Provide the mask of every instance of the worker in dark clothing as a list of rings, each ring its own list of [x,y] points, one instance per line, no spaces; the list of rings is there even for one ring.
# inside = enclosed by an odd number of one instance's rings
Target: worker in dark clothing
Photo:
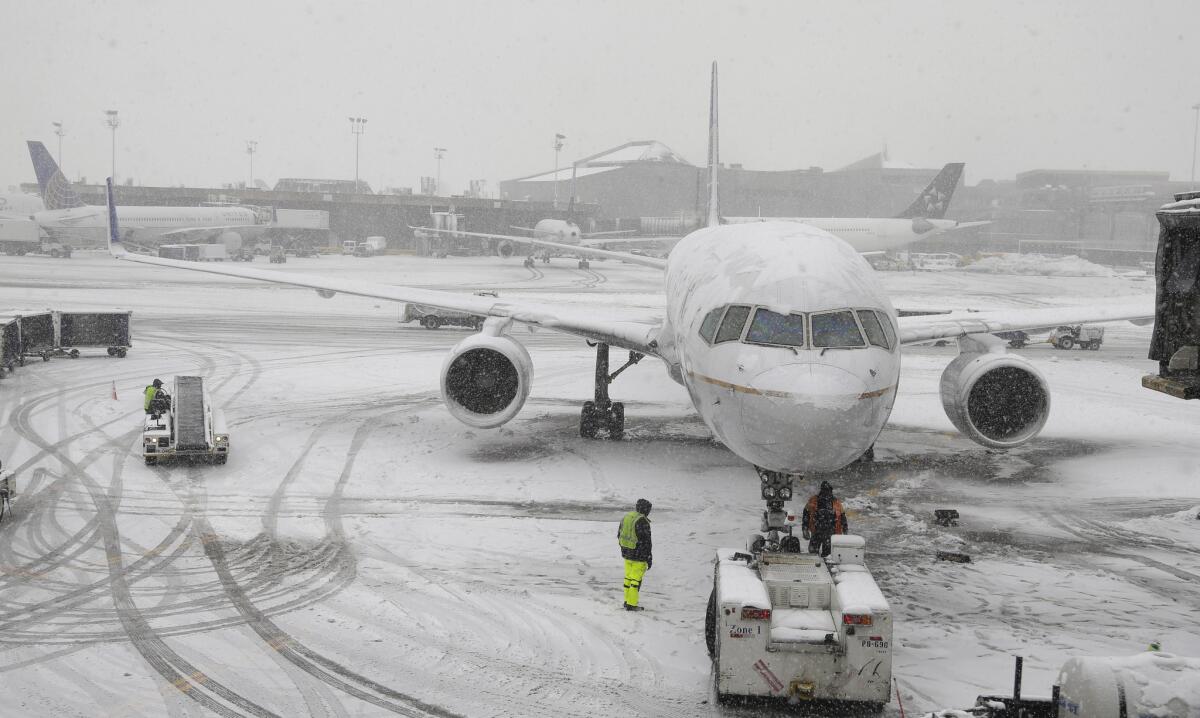
[[[823,480],[817,494],[810,497],[803,511],[802,518],[802,536],[809,541],[809,553],[815,554],[819,552],[822,557],[829,556],[831,549],[831,535],[848,533],[848,521],[840,501],[834,496],[832,486]]]
[[[624,516],[619,526],[618,539],[625,566],[624,595],[624,609],[628,611],[643,611],[643,607],[638,606],[639,592],[644,574],[652,566],[652,546],[650,521],[647,517],[653,507],[647,499],[638,499],[635,505],[635,509]]]
[[[170,408],[170,397],[162,388],[163,382],[156,378],[151,385],[147,386],[144,391],[144,410],[147,414],[158,415]]]

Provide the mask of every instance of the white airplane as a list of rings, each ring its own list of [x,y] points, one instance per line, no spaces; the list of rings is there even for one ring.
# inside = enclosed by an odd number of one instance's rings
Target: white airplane
[[[178,261],[130,254],[122,246],[110,190],[110,253],[122,260],[310,288],[327,298],[339,293],[434,306],[486,317],[482,330],[462,340],[448,353],[439,378],[444,401],[452,416],[473,427],[495,428],[516,417],[530,392],[534,367],[528,351],[508,332],[515,322],[574,334],[597,345],[594,399],[582,405],[580,435],[620,438],[624,430],[624,405],[610,400],[608,387],[625,367],[609,374],[609,346],[630,351],[628,366],[649,355],[662,361],[670,377],[685,387],[700,418],[729,449],[757,468],[773,522],[781,519],[782,500],[790,497],[793,476],[840,469],[869,453],[889,417],[898,387],[901,345],[957,338],[961,352],[941,375],[942,406],[956,427],[977,443],[994,448],[1013,448],[1037,436],[1048,416],[1051,396],[1042,374],[1023,356],[1009,353],[993,332],[1075,323],[1151,318],[1154,312],[1150,299],[1122,305],[1004,310],[899,318],[873,269],[850,244],[810,225],[792,222],[721,225],[718,204],[717,77],[714,62],[710,122],[708,226],[685,236],[666,260],[545,243],[557,248],[624,260],[663,271],[667,310],[641,321],[605,319],[595,310],[576,312],[554,305],[250,268]]]
[[[804,223],[821,229],[842,239],[861,253],[881,252],[905,246],[921,239],[926,239],[945,232],[986,225],[990,221],[960,222],[943,218],[964,169],[964,163],[948,163],[906,210],[894,218],[873,218],[723,217],[725,223],[734,224],[782,221]]]
[[[123,206],[118,209],[118,217],[127,242],[143,238],[162,238],[182,241],[214,238],[229,234],[241,235],[261,231],[265,226],[255,211],[245,207]],[[37,141],[27,141],[28,146],[46,209],[32,214],[32,219],[55,241],[70,244],[100,243],[107,232],[107,221],[103,206],[84,205],[43,144]]]
[[[593,248],[605,248],[605,244],[614,241],[629,242],[662,241],[645,238],[636,238],[617,239],[623,235],[633,234],[637,230],[625,230],[590,233],[583,233],[575,221],[568,219],[541,219],[532,228],[515,226],[512,228],[530,233],[532,238],[574,247]],[[514,252],[514,244],[522,243],[525,237],[512,236],[497,241],[493,248],[500,257],[510,257]],[[578,254],[574,252],[554,251],[544,247],[538,254],[544,262],[549,262],[552,257],[564,254]],[[579,268],[589,267],[586,256],[579,255]],[[532,266],[534,257],[530,256],[525,261],[526,266]],[[605,236],[608,240],[597,239]]]

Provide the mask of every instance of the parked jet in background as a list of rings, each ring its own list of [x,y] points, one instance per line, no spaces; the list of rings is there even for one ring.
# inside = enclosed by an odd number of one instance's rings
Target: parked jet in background
[[[125,240],[135,242],[146,239],[166,239],[180,241],[193,241],[223,237],[230,240],[234,234],[240,239],[244,234],[260,232],[265,226],[256,212],[251,208],[232,206],[209,207],[164,206],[121,206],[118,216]],[[74,246],[103,245],[107,226],[106,214],[102,206],[85,205],[71,186],[44,145],[37,141],[27,141],[28,146],[46,210],[32,213],[32,219],[55,241]]]
[[[902,247],[921,239],[926,239],[944,232],[985,225],[990,222],[959,222],[943,218],[960,179],[964,166],[963,162],[946,164],[913,203],[895,218],[840,218],[762,217],[724,217],[725,222],[731,224],[786,221],[803,223],[819,228],[844,240],[860,252],[878,252]]]

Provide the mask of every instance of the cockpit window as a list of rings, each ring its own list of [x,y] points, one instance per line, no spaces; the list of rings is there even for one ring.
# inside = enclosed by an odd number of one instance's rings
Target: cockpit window
[[[877,315],[871,310],[858,310],[857,314],[870,344],[883,348],[890,351],[891,347],[891,343],[888,339]]]
[[[740,339],[743,327],[750,312],[750,307],[743,305],[730,305],[725,314],[724,319],[716,335],[714,343],[718,343]]]
[[[861,347],[866,345],[853,314],[850,310],[842,310],[833,312],[811,315],[813,348],[852,347]]]
[[[713,342],[715,334],[721,318],[726,308],[723,306],[710,311],[705,317],[699,331],[701,337],[709,344]]]
[[[764,344],[803,347],[805,342],[804,314],[782,314],[763,308],[758,308],[746,336],[746,342]]]
[[[897,346],[897,340],[895,330],[891,320],[887,313],[876,309],[875,313],[878,317],[882,325],[889,344],[893,348]]]

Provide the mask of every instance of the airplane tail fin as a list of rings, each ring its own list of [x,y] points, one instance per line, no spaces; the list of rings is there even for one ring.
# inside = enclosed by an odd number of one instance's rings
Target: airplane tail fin
[[[106,194],[107,214],[108,236],[108,246],[110,254],[115,257],[120,257],[126,253],[120,238],[120,231],[118,223],[115,202],[112,176],[106,179]]]
[[[715,60],[712,65],[710,100],[710,113],[708,159],[708,202],[706,226],[711,227],[718,226],[721,222],[718,186],[719,150],[718,109],[718,79],[717,64]]]
[[[42,142],[38,141],[27,141],[28,147],[45,207],[49,210],[65,209],[85,206],[73,189]]]
[[[961,179],[964,163],[948,163],[942,169],[912,204],[902,213],[895,218],[912,219],[918,218],[931,219],[940,219],[944,218],[950,200]]]

